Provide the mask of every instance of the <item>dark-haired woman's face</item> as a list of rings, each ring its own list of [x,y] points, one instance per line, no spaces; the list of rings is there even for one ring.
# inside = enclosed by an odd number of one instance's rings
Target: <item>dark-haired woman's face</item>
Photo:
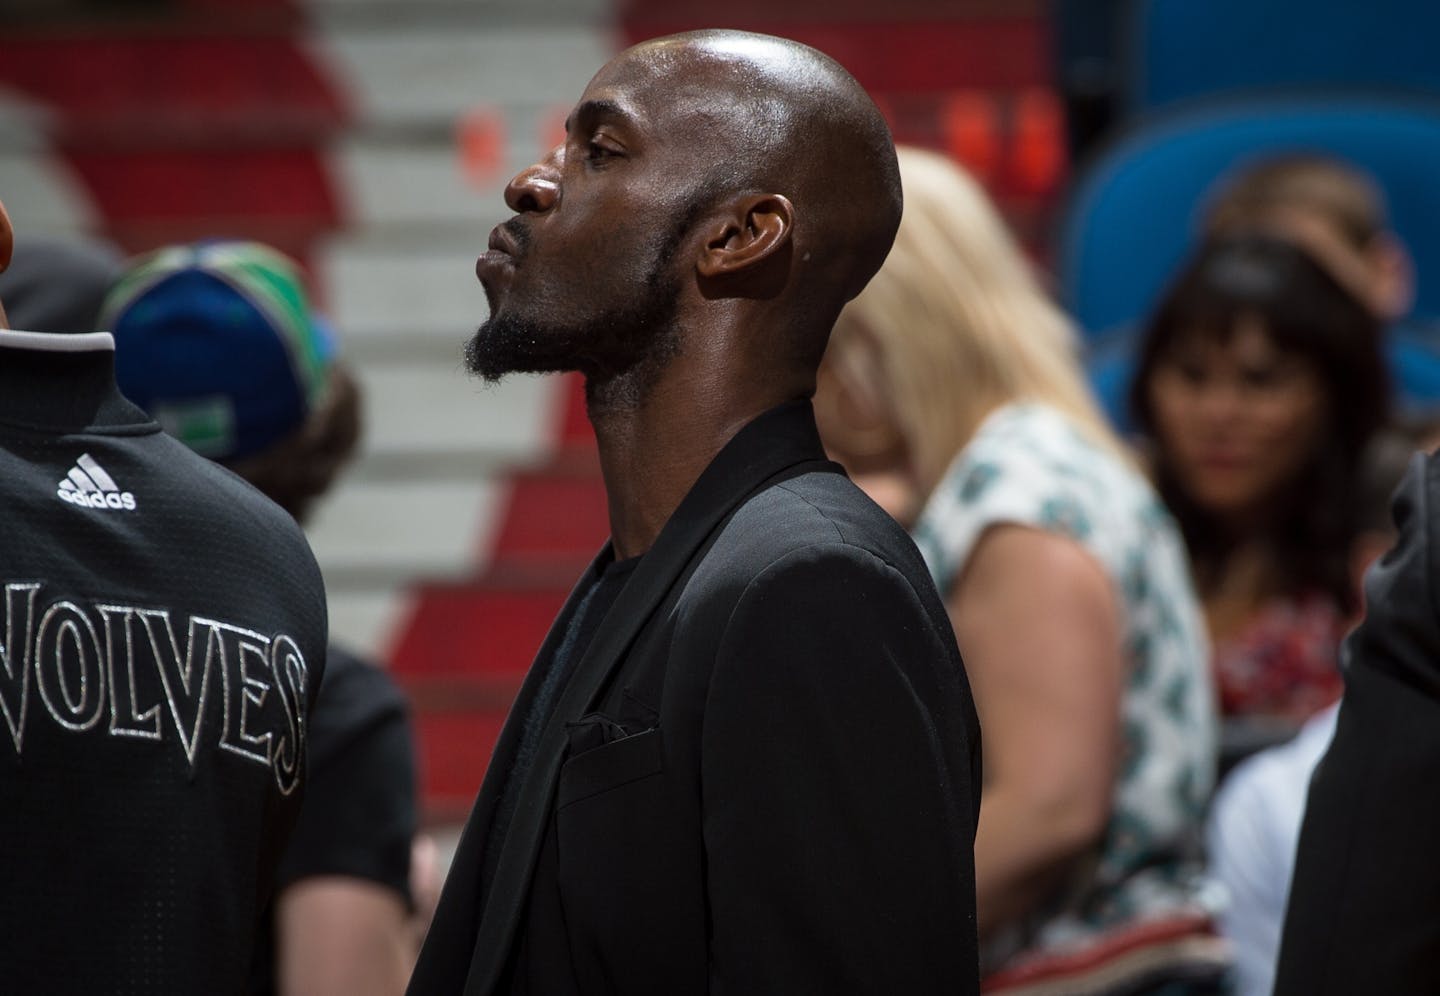
[[[1176,347],[1155,365],[1148,390],[1158,447],[1179,485],[1198,506],[1221,517],[1247,518],[1263,510],[1301,470],[1322,441],[1326,401],[1320,376],[1313,363],[1301,355],[1278,351],[1260,319],[1242,319],[1227,339],[1197,334],[1178,337]]]

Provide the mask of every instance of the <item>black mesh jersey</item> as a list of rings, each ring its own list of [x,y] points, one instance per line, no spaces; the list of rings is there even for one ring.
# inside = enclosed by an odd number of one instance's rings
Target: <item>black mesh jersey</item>
[[[219,994],[244,991],[257,921],[300,801],[309,705],[323,675],[326,622],[323,586],[308,547],[294,520],[243,481],[172,439],[116,391],[109,335],[47,336],[0,331],[0,738],[0,990],[6,993]]]

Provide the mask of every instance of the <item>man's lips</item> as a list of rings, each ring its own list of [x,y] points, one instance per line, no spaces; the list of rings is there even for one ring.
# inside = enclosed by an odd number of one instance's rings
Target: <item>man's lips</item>
[[[488,249],[513,257],[517,255],[516,241],[507,228],[505,224],[501,224],[492,229],[488,241]]]
[[[477,277],[483,282],[488,274],[493,275],[502,270],[515,267],[517,248],[514,238],[502,225],[495,227],[490,234],[487,251],[477,259],[476,268]]]

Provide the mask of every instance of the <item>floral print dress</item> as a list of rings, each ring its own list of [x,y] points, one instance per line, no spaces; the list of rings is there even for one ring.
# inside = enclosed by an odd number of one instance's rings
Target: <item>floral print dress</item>
[[[1064,535],[1078,542],[1105,570],[1121,603],[1128,664],[1121,712],[1123,751],[1109,824],[1092,864],[1023,923],[987,941],[982,969],[991,972],[1064,959],[1073,966],[1093,953],[1097,962],[1123,938],[1164,933],[1163,924],[1203,924],[1215,909],[1215,894],[1203,876],[1199,847],[1200,823],[1213,785],[1216,743],[1215,699],[1203,619],[1191,583],[1182,540],[1173,521],[1139,473],[1111,451],[1089,440],[1059,411],[1034,403],[1014,403],[993,411],[954,462],[920,514],[913,535],[942,593],[949,593],[981,535],[994,524],[1022,524]]]

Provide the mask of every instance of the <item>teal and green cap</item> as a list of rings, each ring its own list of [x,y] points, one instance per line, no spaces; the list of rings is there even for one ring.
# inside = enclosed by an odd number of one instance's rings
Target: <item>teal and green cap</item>
[[[310,309],[296,262],[262,243],[235,241],[215,241],[164,248],[135,259],[103,303],[99,326],[115,335],[117,379],[122,392],[159,421],[166,430],[203,455],[221,461],[233,461],[258,453],[297,431],[322,400],[334,355],[333,337]]]

